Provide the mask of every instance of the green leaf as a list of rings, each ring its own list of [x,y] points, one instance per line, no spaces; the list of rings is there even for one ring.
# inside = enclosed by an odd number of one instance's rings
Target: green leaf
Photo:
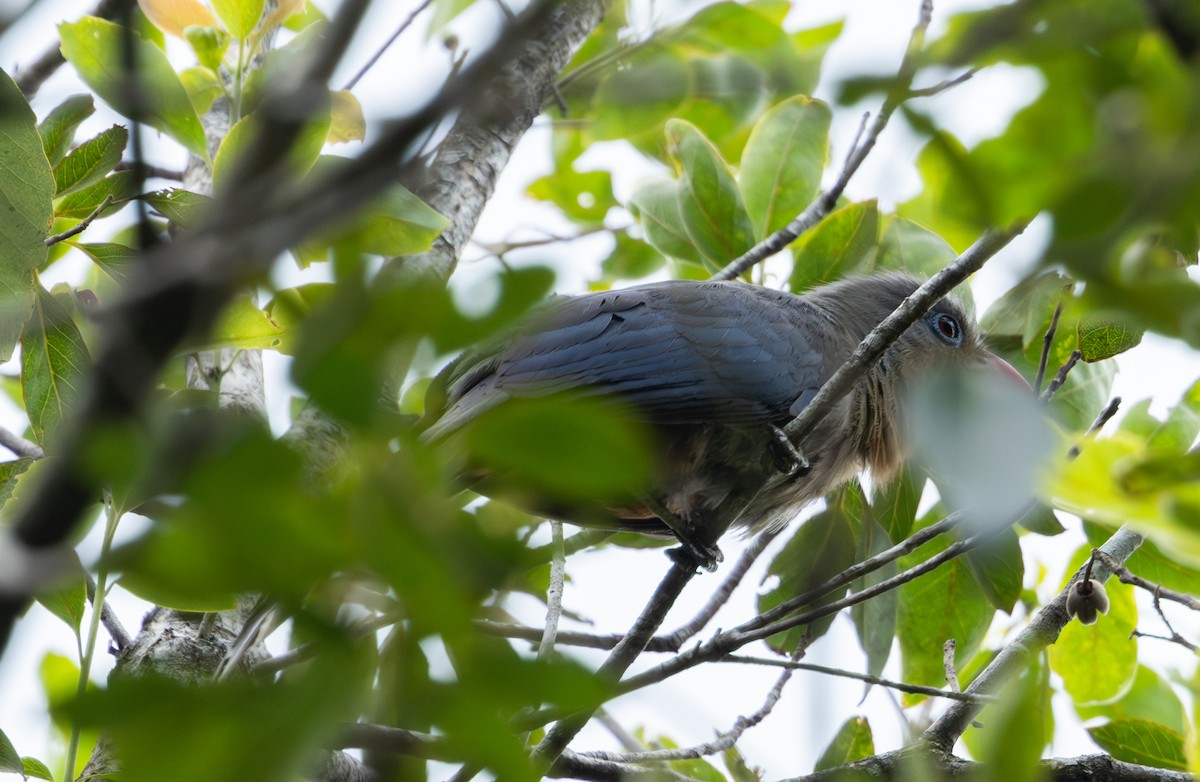
[[[1132,719],[1154,722],[1180,734],[1188,731],[1187,714],[1182,702],[1169,683],[1145,665],[1139,665],[1133,685],[1127,693],[1115,702],[1096,706],[1077,707],[1076,710],[1082,720],[1092,720],[1101,717],[1111,720]]]
[[[876,484],[872,500],[872,512],[877,521],[887,532],[893,543],[897,543],[909,536],[917,516],[917,512],[927,479],[924,473],[914,466],[905,466],[890,482],[881,486]]]
[[[876,263],[879,270],[903,270],[928,279],[957,257],[955,250],[942,238],[917,223],[901,218],[894,218],[886,222],[881,239]],[[966,295],[967,291],[960,287],[960,295]]]
[[[366,132],[366,122],[361,105],[357,98],[348,90],[331,91],[331,121],[326,141],[331,144],[344,143],[364,140]]]
[[[945,680],[942,656],[943,643],[951,638],[956,641],[955,665],[960,668],[974,655],[994,615],[994,611],[962,559],[955,559],[899,588],[898,635],[902,656],[902,680],[909,683],[942,686]],[[950,542],[943,534],[915,552],[897,561],[901,571],[914,567],[947,548]],[[940,506],[935,506],[918,525],[922,528],[945,516]],[[907,695],[905,703],[917,702],[922,697]]]
[[[111,171],[121,160],[128,138],[128,131],[122,126],[114,125],[107,130],[81,144],[69,153],[54,169],[56,188],[55,196],[59,197],[84,188],[100,180]]]
[[[881,675],[889,658],[895,637],[897,620],[897,593],[893,589],[851,607],[851,617],[855,625],[860,644],[867,658],[867,673],[877,676]],[[855,560],[861,561],[878,554],[890,547],[892,541],[882,527],[867,515],[862,521],[858,552]],[[897,574],[897,565],[893,562],[851,582],[851,592],[857,592],[873,586]]]
[[[810,591],[855,562],[859,544],[858,538],[866,506],[861,487],[856,483],[851,483],[828,498],[826,510],[805,521],[770,563],[767,574],[778,579],[777,586],[758,595],[757,608],[760,613]],[[833,616],[817,620],[811,627],[800,626],[767,639],[768,646],[782,654],[790,654],[805,632],[818,636],[826,632]],[[811,608],[840,598],[846,592],[844,587],[806,605]]]
[[[475,0],[438,0],[434,6],[434,12],[427,31],[427,36],[432,36],[438,32],[461,13],[472,5]],[[313,4],[309,3],[310,9]]]
[[[227,31],[236,38],[244,40],[254,31],[263,15],[265,0],[211,0],[212,7]]]
[[[32,317],[22,338],[21,375],[23,397],[35,440],[44,447],[53,440],[57,429],[81,395],[81,385],[87,375],[90,361],[86,346],[68,311],[39,285]]]
[[[29,315],[35,288],[33,273],[48,257],[44,240],[51,226],[54,180],[33,113],[16,85],[7,74],[0,72],[0,148],[5,152],[0,158],[0,211],[6,216],[0,222],[0,362],[8,359]]]
[[[1183,735],[1162,725],[1150,721],[1138,719],[1118,719],[1087,730],[1094,741],[1117,760],[1158,768],[1184,770],[1188,768]]]
[[[615,233],[615,244],[612,253],[601,262],[602,279],[606,281],[643,278],[656,272],[664,266],[665,258],[652,246],[646,242],[630,237],[628,232]]]
[[[184,228],[188,228],[198,223],[212,203],[212,197],[180,189],[173,188],[147,194],[143,200],[169,220]]]
[[[664,255],[695,264],[702,264],[701,255],[689,237],[680,210],[680,183],[662,176],[644,181],[635,191],[628,206],[636,218],[640,220],[647,242]]]
[[[180,73],[180,80],[196,113],[201,116],[208,112],[216,100],[225,93],[222,84],[216,73],[209,69],[201,66],[196,66],[186,69]]]
[[[679,196],[680,212],[690,240],[707,262],[715,268],[720,268],[749,249],[754,243],[754,229],[733,175],[716,148],[695,126],[681,120],[672,120],[667,123],[666,132],[670,154],[681,169]]]
[[[1131,349],[1140,343],[1145,330],[1131,328],[1125,323],[1089,318],[1080,321],[1078,327],[1078,343],[1084,362],[1093,362],[1107,359]]]
[[[237,167],[239,159],[262,133],[259,115],[252,113],[239,120],[230,130],[221,143],[213,162],[213,191],[220,194],[226,186],[231,174]],[[323,110],[316,111],[294,140],[288,154],[291,176],[300,177],[309,171],[317,161],[329,130],[331,121],[327,103]]]
[[[219,319],[206,345],[212,347],[248,349],[273,349],[279,347],[284,330],[255,304],[249,295],[234,297]]]
[[[645,431],[610,405],[596,399],[547,397],[536,399],[513,399],[483,414],[465,429],[465,438],[468,449],[481,463],[506,474],[505,482],[515,487],[530,486],[549,495],[566,499],[633,497],[648,479],[652,468]]]
[[[208,159],[204,131],[179,78],[160,49],[118,25],[96,17],[86,16],[74,23],[64,23],[59,26],[63,55],[75,68],[85,83],[119,113],[136,121],[143,121],[175,139],[196,155]],[[125,61],[125,41],[131,35],[137,70],[137,87],[141,94],[137,104],[133,101],[121,63]]]
[[[86,584],[81,576],[69,586],[52,593],[37,595],[37,601],[51,613],[62,620],[71,628],[77,639],[80,637],[80,629],[87,601]]]
[[[588,226],[601,224],[609,210],[615,203],[612,187],[612,177],[609,171],[576,172],[569,165],[552,174],[536,180],[529,185],[527,192],[531,197],[556,204],[570,220]]]
[[[81,123],[95,112],[93,97],[89,94],[70,96],[52,110],[38,126],[38,131],[42,139],[44,150],[51,165],[57,164],[71,147],[76,130]]]
[[[1051,668],[1062,677],[1065,689],[1078,705],[1086,706],[1110,701],[1123,695],[1133,683],[1137,670],[1137,640],[1130,635],[1137,625],[1137,612],[1132,587],[1110,578],[1106,586],[1111,608],[1096,624],[1088,626],[1076,621],[1069,622],[1050,651]],[[1073,573],[1090,555],[1090,549],[1083,547],[1072,558],[1068,573]]]
[[[22,757],[23,767],[23,773],[25,777],[46,780],[53,782],[54,778],[47,766],[38,759],[30,757]]]
[[[876,200],[851,203],[829,214],[815,227],[803,235],[793,246],[793,270],[789,285],[793,292],[800,293],[816,285],[833,281],[853,273],[868,270],[874,257],[879,240],[879,217]]]
[[[130,266],[135,260],[138,254],[135,249],[124,245],[113,243],[90,243],[74,245],[86,254],[103,270],[118,283],[122,284],[126,283],[132,270]]]
[[[54,209],[56,218],[81,220],[92,214],[107,197],[111,195],[113,199],[112,204],[101,213],[101,218],[115,213],[136,195],[138,186],[142,182],[136,171],[127,170],[113,173],[90,186],[72,193],[56,201]]]
[[[215,73],[220,69],[223,63],[223,59],[230,43],[230,36],[218,28],[193,24],[183,28],[183,34],[195,54],[200,65]]]
[[[0,771],[20,774],[24,774],[24,765],[19,754],[6,735],[0,730]]]
[[[746,144],[740,163],[739,184],[758,239],[763,238],[786,225],[808,206],[818,192],[821,176],[828,161],[831,112],[825,103],[802,96],[796,96],[783,102],[764,113],[755,125]]]
[[[992,338],[1007,336],[1019,338],[1022,350],[1036,343],[1040,352],[1041,340],[1047,329],[1056,305],[1064,300],[1064,294],[1069,293],[1072,284],[1070,280],[1058,272],[1044,272],[1026,278],[1004,293],[988,310],[980,320],[980,328]]]
[[[1008,685],[1000,694],[1001,702],[997,705],[989,705],[983,726],[980,759],[995,780],[1034,780],[1039,778],[1037,767],[1043,751],[1053,732],[1050,711],[1050,696],[1048,684],[1041,665],[1035,664],[1022,676]]]
[[[0,463],[0,507],[3,507],[12,498],[19,479],[36,461],[32,459],[24,457],[12,461]]]
[[[815,764],[814,772],[820,772],[846,765],[873,756],[875,752],[872,733],[868,720],[864,717],[853,717],[845,722]]]
[[[1019,539],[1014,530],[1008,529],[967,553],[965,562],[991,604],[996,608],[1010,615],[1021,593],[1024,574],[1024,565]]]
[[[1200,433],[1200,380],[1190,386],[1179,401],[1171,410],[1165,422],[1149,435],[1147,446],[1157,448],[1175,449],[1181,452],[1189,448]]]
[[[652,45],[636,55],[625,68],[612,69],[596,90],[593,102],[594,119],[592,129],[597,139],[621,139],[652,130],[671,117],[675,116],[692,91],[692,73],[685,58],[675,50]]]

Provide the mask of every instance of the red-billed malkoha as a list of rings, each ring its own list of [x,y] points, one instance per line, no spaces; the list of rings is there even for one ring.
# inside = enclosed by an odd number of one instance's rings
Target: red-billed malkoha
[[[699,563],[711,567],[719,557],[715,542],[730,526],[756,531],[786,523],[804,506],[868,467],[877,481],[893,475],[906,453],[901,410],[906,388],[918,377],[947,364],[993,368],[1019,378],[1015,370],[984,348],[972,320],[954,298],[943,299],[909,329],[798,445],[808,464],[801,464],[780,431],[845,361],[862,339],[921,284],[910,274],[892,273],[850,278],[813,289],[801,296],[738,282],[665,282],[559,299],[543,308],[523,327],[499,342],[467,353],[440,374],[429,395],[427,440],[441,440],[507,399],[563,393],[613,396],[652,428],[659,471],[649,493],[600,508],[534,501],[530,510],[578,524],[677,536]],[[485,465],[470,474],[485,493],[492,489]]]

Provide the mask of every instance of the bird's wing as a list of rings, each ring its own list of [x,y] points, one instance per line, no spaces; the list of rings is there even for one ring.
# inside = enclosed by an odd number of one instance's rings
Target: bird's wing
[[[792,406],[824,381],[820,343],[815,337],[816,322],[799,311],[800,299],[777,291],[735,283],[693,283],[676,282],[644,286],[565,299],[551,304],[533,324],[495,349],[468,357],[446,377],[446,412],[435,428],[450,431],[506,398],[565,392],[615,395],[628,403],[636,413],[655,423],[736,422],[772,421],[789,417]]]

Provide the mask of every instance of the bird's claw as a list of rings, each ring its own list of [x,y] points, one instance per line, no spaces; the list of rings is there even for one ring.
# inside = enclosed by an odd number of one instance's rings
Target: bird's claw
[[[681,540],[679,547],[670,549],[666,552],[673,562],[684,566],[699,567],[710,573],[716,571],[719,564],[724,559],[723,554],[717,546],[708,546],[688,541]]]
[[[802,477],[808,474],[812,469],[810,461],[781,428],[772,424],[768,424],[771,440],[770,453],[779,472],[792,479]]]

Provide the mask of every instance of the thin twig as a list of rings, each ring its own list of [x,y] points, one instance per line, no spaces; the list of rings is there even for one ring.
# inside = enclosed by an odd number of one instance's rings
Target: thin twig
[[[1180,604],[1195,611],[1200,611],[1200,600],[1190,595],[1165,588],[1133,573],[1121,563],[1101,549],[1093,549],[1093,555],[1106,565],[1112,573],[1119,581],[1148,591],[1154,594],[1156,599],[1163,598]]]
[[[1102,427],[1116,414],[1122,401],[1121,397],[1114,397],[1109,401],[1089,427],[1082,440],[1074,445],[1068,450],[1067,459],[1072,460],[1079,456],[1082,446],[1097,434]]]
[[[172,169],[144,162],[138,163],[131,161],[121,161],[114,167],[113,171],[141,171],[145,177],[159,178],[174,181],[182,181],[184,177],[184,172],[180,170]]]
[[[1040,395],[1050,352],[1053,341],[1055,337],[1059,321],[1063,308],[1061,300],[1056,306],[1049,325],[1044,336],[1043,345],[1033,388],[1036,395]]]
[[[48,247],[80,234],[90,226],[92,222],[100,216],[114,201],[114,197],[110,192],[102,201],[91,213],[84,218],[76,225],[60,233],[49,236],[43,240],[44,244]]]
[[[1082,352],[1078,350],[1074,350],[1071,354],[1066,363],[1062,365],[1053,379],[1039,398],[1043,402],[1048,402],[1065,382],[1069,373],[1082,357]]]
[[[746,731],[762,722],[776,706],[786,685],[792,677],[796,668],[786,667],[768,692],[761,707],[748,717],[739,716],[730,730],[718,735],[713,741],[690,747],[623,753],[613,753],[601,751],[579,753],[582,755],[615,762],[644,763],[695,759],[720,753],[732,748]],[[796,663],[804,654],[810,639],[806,636],[790,656],[790,662]]]
[[[715,661],[719,663],[727,662],[759,665],[775,667],[786,667],[856,680],[911,694],[916,694],[962,701],[988,703],[998,701],[994,696],[986,696],[973,695],[954,690],[944,690],[933,687],[909,684],[881,678],[877,676],[866,674],[809,663],[742,655],[728,655]]]
[[[399,26],[383,44],[351,78],[342,89],[346,91],[352,90],[358,82],[378,61],[382,56],[406,29],[412,25],[418,15],[428,8],[433,0],[421,0],[418,6],[403,20]]]
[[[45,452],[38,444],[23,438],[6,428],[0,427],[0,445],[12,452],[17,456],[36,460],[44,458]]]
[[[1200,651],[1200,647],[1181,636],[1175,629],[1166,616],[1161,606],[1160,596],[1161,592],[1161,588],[1154,590],[1153,603],[1154,607],[1161,620],[1170,632],[1170,637],[1165,639],[1182,646],[1188,649],[1194,653]],[[1138,635],[1142,635],[1135,629],[1131,637]]]
[[[979,68],[970,68],[957,76],[943,81],[929,87],[912,89],[908,93],[910,98],[921,97],[932,97],[955,87],[969,80],[978,72]]]

